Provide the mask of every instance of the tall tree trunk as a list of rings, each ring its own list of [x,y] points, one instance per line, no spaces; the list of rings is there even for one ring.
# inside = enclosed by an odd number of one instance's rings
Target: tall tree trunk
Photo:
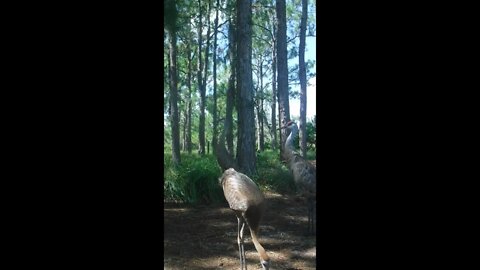
[[[260,68],[260,84],[259,88],[260,92],[260,100],[259,108],[260,106],[258,118],[259,120],[259,130],[260,130],[259,134],[259,138],[260,144],[259,142],[260,147],[260,151],[264,151],[265,150],[264,139],[264,124],[262,115],[263,113],[263,101],[264,97],[263,92],[263,61],[261,61]]]
[[[206,15],[207,21],[207,37],[205,49],[205,60],[203,72],[203,80],[201,84],[201,99],[200,108],[201,110],[199,128],[200,149],[200,153],[202,156],[205,152],[205,144],[206,140],[205,133],[205,119],[206,97],[206,85],[208,73],[208,63],[210,36],[210,18],[209,20],[211,9],[211,0],[208,0],[208,7]]]
[[[169,54],[170,96],[171,119],[172,137],[172,160],[175,165],[180,164],[180,145],[179,122],[178,99],[177,76],[177,67],[176,28],[176,9],[174,1],[167,1],[165,8],[171,15],[173,19],[166,24],[169,35]]]
[[[263,112],[261,108],[261,102],[259,99],[259,103],[257,107],[256,105],[257,124],[257,149],[259,152],[263,152],[265,149],[264,139],[264,135],[265,135],[263,130],[264,124],[263,120],[264,122]]]
[[[212,146],[215,146],[217,143],[217,124],[218,126],[217,119],[217,88],[216,75],[217,53],[216,55],[217,49],[217,30],[218,26],[219,6],[219,0],[217,0],[216,5],[216,15],[214,25],[214,35],[213,56],[213,104],[214,102],[213,109],[213,127]],[[215,147],[212,147],[213,151],[215,151]]]
[[[307,106],[306,91],[307,86],[306,77],[305,54],[305,46],[306,32],[307,16],[308,0],[302,0],[302,12],[300,28],[300,34],[299,57],[299,76],[301,89],[300,102],[300,125],[299,129],[301,154],[306,159],[307,145],[306,120],[306,110]]]
[[[186,139],[186,134],[188,122],[188,111],[186,106],[185,109],[183,113],[183,117],[182,136],[182,145],[181,149],[182,151],[186,151],[187,140]]]
[[[206,86],[208,74],[208,61],[209,57],[210,37],[211,27],[210,23],[211,5],[211,0],[208,0],[208,7],[206,16],[207,20],[207,33],[206,37],[207,37],[205,49],[205,56],[203,80],[202,87],[203,85],[203,91],[205,94],[206,90]]]
[[[258,57],[257,66],[258,73],[257,71],[257,83],[258,87],[256,89],[256,104],[255,109],[256,107],[257,123],[257,150],[260,152],[264,151],[264,132],[263,128],[264,124],[263,109],[263,72],[263,55],[259,53]]]
[[[286,27],[286,0],[276,0],[277,27],[277,61],[278,73],[277,73],[279,109],[279,117],[281,122],[281,126],[284,126],[290,120],[289,103],[288,76],[287,50]],[[281,129],[281,142],[280,155],[282,160],[285,160],[284,153],[285,143],[287,136],[287,129]]]
[[[192,90],[191,84],[192,74],[192,60],[190,43],[188,41],[187,45],[188,67],[187,83],[188,91],[188,100],[187,117],[187,121],[186,142],[186,149],[190,155],[192,152],[192,125],[191,121],[192,115],[192,100],[191,96]]]
[[[230,76],[228,82],[227,94],[226,107],[226,115],[225,134],[226,138],[227,150],[230,155],[234,156],[233,141],[233,109],[235,104],[236,90],[236,43],[235,16],[236,15],[232,14],[230,20],[228,31],[229,45],[228,44],[230,67]]]
[[[261,136],[260,132],[261,128],[260,129],[261,123],[260,105],[259,94],[259,89],[256,90],[257,94],[257,100],[255,108],[256,116],[256,121],[257,119],[256,126],[256,138],[257,145],[256,147],[257,151],[261,151],[260,140],[260,136]]]
[[[202,70],[203,66],[202,61],[202,31],[203,27],[202,22],[202,9],[201,0],[198,0],[199,12],[199,20],[197,32],[198,32],[198,61],[197,80],[198,86],[200,93],[200,105],[199,128],[199,149],[198,151],[200,155],[205,155],[205,89],[203,88],[202,77]]]
[[[256,173],[255,133],[254,116],[253,86],[251,61],[252,55],[252,4],[250,0],[237,0],[238,40],[242,41],[237,44],[237,58],[239,62],[238,69],[238,77],[237,82],[239,89],[238,103],[239,117],[238,121],[239,145],[238,163],[244,174],[251,176]]]
[[[273,138],[272,143],[272,149],[276,149],[277,145],[277,132],[276,127],[277,129],[276,120],[277,122],[276,111],[276,102],[277,98],[276,83],[277,65],[276,61],[276,30],[274,18],[271,19],[272,23],[273,34],[272,45],[272,100],[272,113],[271,118]]]

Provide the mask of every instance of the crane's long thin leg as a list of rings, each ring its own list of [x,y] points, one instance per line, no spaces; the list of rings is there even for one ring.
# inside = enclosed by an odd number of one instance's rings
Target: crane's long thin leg
[[[244,241],[244,235],[245,221],[242,217],[242,224],[240,232],[240,237],[242,250],[242,254],[243,264],[245,268],[245,270],[247,270],[246,257],[245,258]]]
[[[315,235],[316,231],[315,223],[316,215],[316,201],[312,201],[312,231]]]
[[[307,203],[308,213],[308,234],[314,234],[314,204],[315,202],[313,200],[309,199]]]
[[[311,208],[310,201],[308,201],[307,204],[308,220],[307,234],[310,234],[311,232],[310,227],[311,229]]]
[[[315,225],[315,221],[316,209],[316,205],[315,207],[316,202],[314,201],[312,201],[312,216],[311,214],[312,218],[312,233],[315,234],[316,232],[315,227],[316,229]]]
[[[237,241],[239,248],[239,256],[241,268],[241,270],[243,270],[242,259],[242,251],[240,237],[241,220],[238,216],[237,218],[238,222],[237,237]]]
[[[313,208],[312,210],[313,204],[311,200],[309,202],[309,218],[308,216],[309,222],[309,229],[310,233],[314,234],[313,233],[313,224],[312,226],[313,218],[312,220]]]
[[[239,247],[239,254],[240,258],[241,270],[246,269],[245,258],[244,246],[243,241],[243,236],[245,224],[243,217],[238,217],[237,215],[238,225],[238,234],[237,239]]]

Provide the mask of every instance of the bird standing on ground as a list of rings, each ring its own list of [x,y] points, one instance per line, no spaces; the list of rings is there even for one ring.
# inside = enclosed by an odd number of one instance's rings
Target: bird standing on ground
[[[224,192],[224,195],[230,207],[236,214],[238,222],[238,234],[237,238],[239,249],[241,269],[247,269],[247,266],[245,262],[244,240],[243,235],[245,224],[249,227],[253,243],[259,255],[263,270],[268,270],[269,266],[270,260],[264,249],[257,239],[259,228],[259,223],[265,211],[265,200],[263,195],[256,184],[247,176],[230,168],[225,171],[219,180]]]
[[[298,136],[298,127],[296,123],[290,120],[287,124],[279,129],[286,128],[291,131],[290,135],[287,138],[285,145],[285,155],[289,167],[293,174],[297,190],[301,196],[307,201],[308,215],[308,233],[314,233],[314,210],[316,202],[316,166],[314,166],[307,160],[295,151],[293,144],[294,139]]]

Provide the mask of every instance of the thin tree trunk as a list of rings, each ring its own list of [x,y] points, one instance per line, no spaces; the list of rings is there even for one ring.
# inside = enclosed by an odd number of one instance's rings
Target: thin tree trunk
[[[188,88],[188,99],[187,118],[186,145],[186,149],[190,155],[192,152],[192,125],[191,121],[192,115],[192,103],[191,96],[192,90],[191,86],[192,72],[192,68],[191,64],[192,61],[190,43],[187,43],[188,68],[187,86]]]
[[[260,99],[258,120],[259,119],[259,130],[260,151],[264,151],[265,150],[264,139],[264,131],[263,127],[264,127],[262,114],[263,110],[263,98],[264,100],[263,93],[263,61],[261,61],[260,64],[260,87],[259,85],[260,95],[259,97]]]
[[[238,40],[243,41],[237,44],[237,59],[239,60],[238,71],[238,77],[237,82],[239,90],[238,103],[239,117],[238,122],[240,151],[238,155],[238,163],[244,174],[251,176],[256,173],[255,137],[255,125],[251,125],[255,122],[254,115],[253,88],[251,59],[252,55],[252,4],[250,0],[237,0]]]
[[[188,116],[188,110],[186,106],[185,107],[185,108],[183,116],[183,120],[182,135],[183,133],[182,140],[182,151],[186,151],[187,140],[186,139],[186,135]]]
[[[213,109],[213,127],[212,146],[215,146],[217,143],[217,90],[216,73],[217,53],[216,55],[217,47],[217,30],[218,26],[219,8],[219,0],[217,0],[216,5],[216,15],[214,25],[214,35],[213,56],[213,104],[214,102]],[[215,151],[215,147],[212,147],[213,151]]]
[[[255,106],[257,118],[257,150],[260,152],[264,151],[264,142],[263,121],[264,119],[262,115],[263,109],[263,57],[261,54],[258,56],[257,67],[257,83],[258,87],[256,89],[256,102]]]
[[[278,85],[279,111],[280,124],[283,126],[290,120],[289,103],[288,78],[287,48],[286,30],[286,4],[285,0],[278,0],[276,3],[276,10],[278,27],[277,38],[277,65],[278,69],[277,78]],[[284,153],[285,143],[287,136],[287,129],[281,129],[281,142],[280,155],[282,160],[285,160]]]
[[[198,151],[200,155],[205,155],[205,94],[202,83],[202,70],[203,66],[202,59],[202,27],[203,29],[202,20],[202,11],[201,0],[198,0],[199,12],[199,20],[197,32],[198,34],[198,61],[197,80],[198,86],[200,93],[200,105],[199,128],[199,149]]]
[[[234,156],[233,135],[233,109],[235,105],[236,89],[236,44],[235,15],[232,14],[230,20],[228,31],[229,43],[229,49],[230,71],[230,76],[228,82],[227,96],[226,105],[226,118],[225,133],[226,137],[227,149],[228,153],[232,156]]]
[[[306,120],[306,110],[307,106],[306,91],[307,86],[306,77],[305,54],[305,47],[307,15],[308,0],[302,0],[302,12],[300,28],[300,34],[299,57],[299,76],[301,89],[300,102],[300,125],[299,129],[301,154],[306,159],[307,145]]]
[[[276,57],[276,31],[275,22],[273,22],[272,25],[273,32],[272,47],[272,100],[272,113],[271,118],[273,138],[272,143],[272,149],[276,149],[277,145],[277,132],[276,127],[277,127],[276,123],[277,119],[276,114],[276,102],[277,98],[276,83],[276,74],[277,70]],[[274,20],[272,17],[272,21]]]
[[[260,130],[261,130],[260,127],[261,126],[260,119],[261,118],[260,111],[260,107],[258,97],[258,91],[260,90],[257,90],[257,103],[255,107],[256,117],[257,122],[256,123],[256,134],[257,140],[256,138],[257,145],[256,147],[257,151],[261,151],[260,140],[260,135],[261,137]]]
[[[208,7],[206,15],[207,21],[207,37],[205,49],[205,61],[204,66],[203,81],[201,85],[201,113],[199,130],[200,148],[200,153],[202,156],[205,152],[205,144],[206,140],[205,135],[205,118],[206,96],[206,84],[208,73],[208,58],[209,54],[210,32],[210,20],[209,18],[211,10],[211,0],[208,0]]]

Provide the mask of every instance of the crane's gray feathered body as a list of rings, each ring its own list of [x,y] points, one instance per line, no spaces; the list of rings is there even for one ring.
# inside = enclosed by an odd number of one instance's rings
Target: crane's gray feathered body
[[[289,121],[283,128],[288,128],[291,132],[286,141],[285,146],[285,155],[289,167],[293,174],[298,193],[307,200],[308,216],[308,233],[314,233],[314,210],[316,202],[316,166],[315,166],[296,152],[293,143],[294,140],[298,134],[298,128],[295,122]]]
[[[265,211],[265,200],[263,195],[256,184],[247,176],[232,168],[225,170],[219,181],[222,186],[224,193],[224,195],[231,209],[235,212],[238,222],[238,237],[237,237],[239,249],[241,269],[247,269],[245,261],[245,255],[243,239],[243,235],[245,223],[248,225],[254,245],[259,255],[262,267],[265,270],[269,270],[269,258],[261,244],[258,241],[257,236],[259,229],[259,223]]]

